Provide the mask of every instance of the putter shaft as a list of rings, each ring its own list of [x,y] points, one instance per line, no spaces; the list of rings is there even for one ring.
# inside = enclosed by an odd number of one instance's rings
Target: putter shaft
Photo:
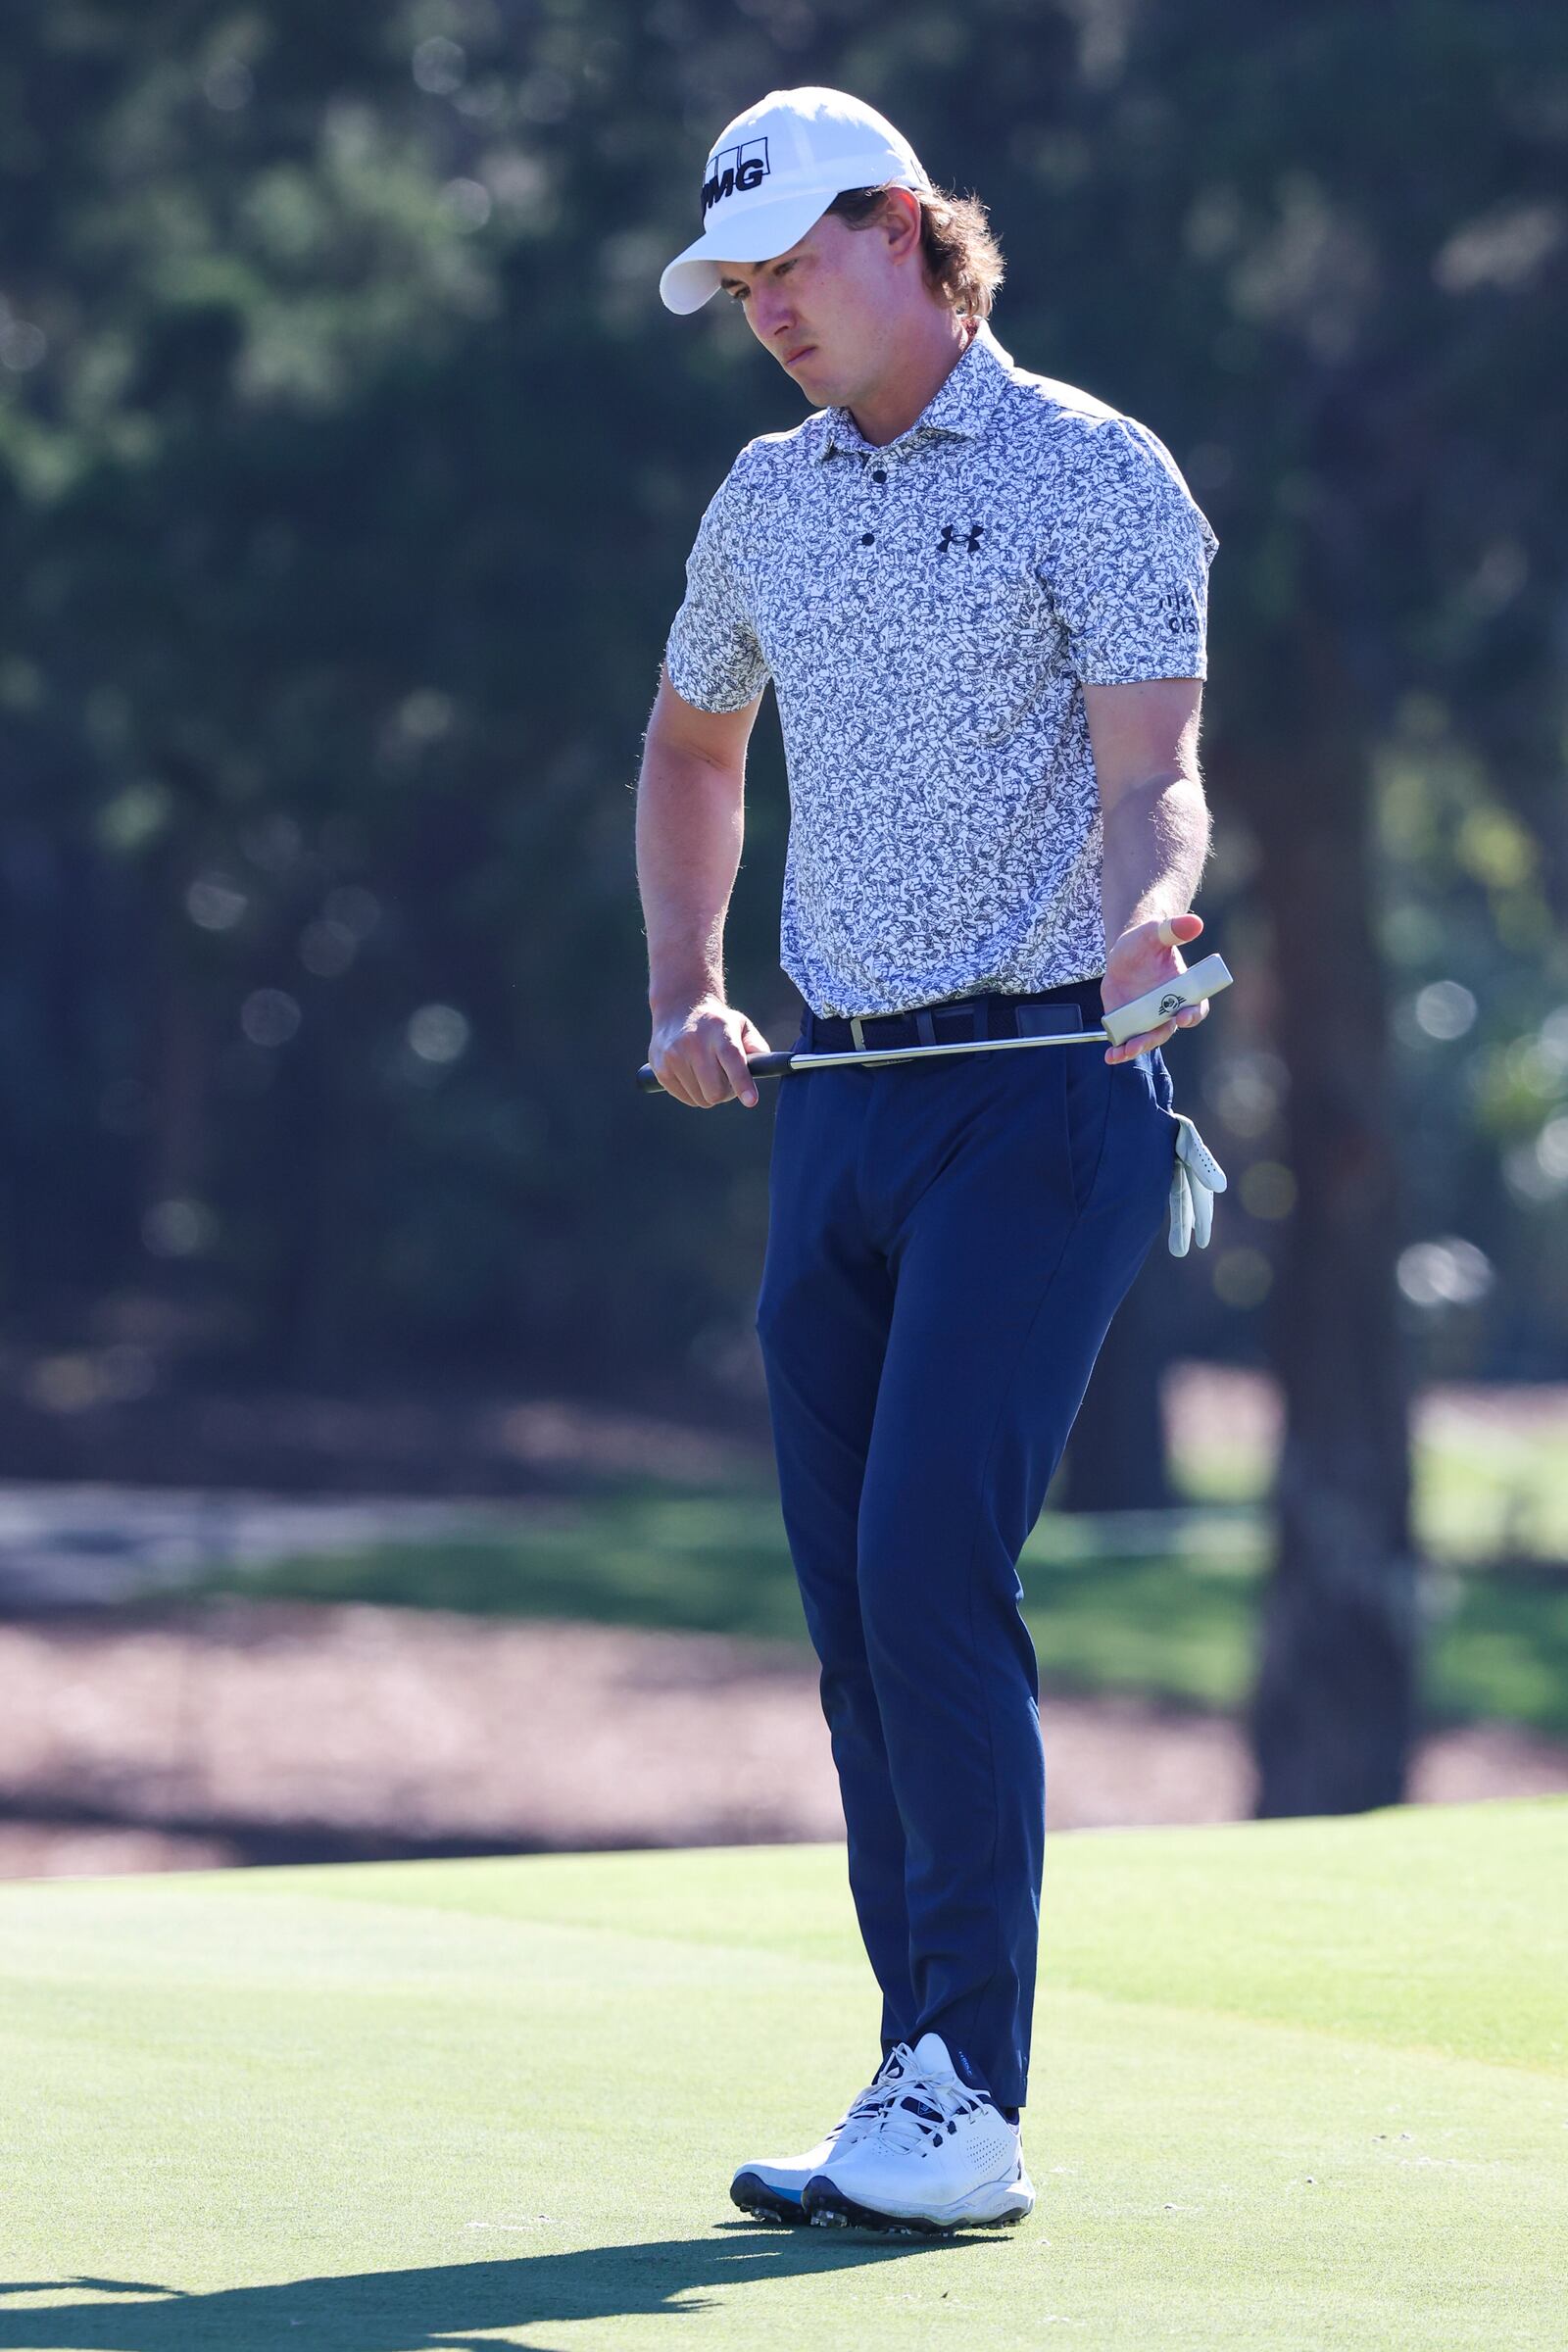
[[[1131,1036],[1156,1028],[1178,1010],[1195,1005],[1231,984],[1232,976],[1219,954],[1215,954],[1129,1003],[1106,1011],[1102,1028],[998,1040],[957,1041],[945,1044],[889,1049],[865,1049],[833,1054],[780,1052],[747,1057],[747,1071],[755,1079],[839,1067],[872,1067],[960,1054],[968,1054],[1056,1045],[1126,1042]],[[650,1064],[644,1064],[638,1074],[638,1086],[647,1093],[664,1092]]]

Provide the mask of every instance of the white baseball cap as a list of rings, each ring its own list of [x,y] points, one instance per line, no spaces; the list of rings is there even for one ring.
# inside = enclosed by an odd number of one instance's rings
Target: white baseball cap
[[[921,191],[933,185],[907,142],[876,109],[845,92],[817,86],[773,91],[725,126],[709,158],[702,190],[703,233],[664,268],[659,284],[662,303],[675,314],[695,313],[717,289],[720,263],[755,263],[781,254],[798,242],[843,190],[892,183]]]

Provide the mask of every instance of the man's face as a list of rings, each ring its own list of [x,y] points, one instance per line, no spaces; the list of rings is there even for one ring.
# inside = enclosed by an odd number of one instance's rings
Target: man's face
[[[840,217],[824,214],[789,251],[762,263],[720,265],[720,297],[743,306],[752,330],[815,406],[850,403],[874,377],[886,352],[889,327],[909,299],[910,270],[898,265],[888,229],[880,223],[852,231]],[[902,241],[906,259],[918,265],[906,235]]]

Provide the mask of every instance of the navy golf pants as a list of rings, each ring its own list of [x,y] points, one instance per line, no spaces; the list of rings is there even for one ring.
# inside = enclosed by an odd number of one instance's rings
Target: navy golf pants
[[[787,1536],[801,1588],[843,1800],[852,1899],[882,1998],[883,2049],[935,2030],[1006,2106],[1026,2099],[1044,1847],[1045,1781],[1035,1652],[1020,1611],[1019,1552],[1039,1515],[1106,1330],[1166,1217],[1176,1140],[1171,1082],[1158,1051],[1109,1066],[1100,1042],[789,1075],[780,1083],[771,1149],[769,1228],[757,1312]],[[989,1037],[1100,1024],[1101,983],[1093,979],[1027,997],[962,999]],[[848,1021],[821,1021],[808,1009],[794,1051],[853,1051]],[[861,1024],[866,1047],[920,1043],[911,1015]],[[933,1009],[925,1043],[962,1035]]]

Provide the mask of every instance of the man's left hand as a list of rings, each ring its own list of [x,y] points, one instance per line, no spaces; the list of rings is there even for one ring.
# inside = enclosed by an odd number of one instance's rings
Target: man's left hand
[[[1102,985],[1102,1005],[1108,1010],[1127,1004],[1188,968],[1178,950],[1192,943],[1204,928],[1203,918],[1191,911],[1137,924],[1122,933],[1110,949]],[[1107,1064],[1127,1060],[1146,1051],[1162,1047],[1178,1029],[1194,1026],[1207,1015],[1209,1000],[1205,999],[1153,1028],[1107,1047],[1104,1058]]]

